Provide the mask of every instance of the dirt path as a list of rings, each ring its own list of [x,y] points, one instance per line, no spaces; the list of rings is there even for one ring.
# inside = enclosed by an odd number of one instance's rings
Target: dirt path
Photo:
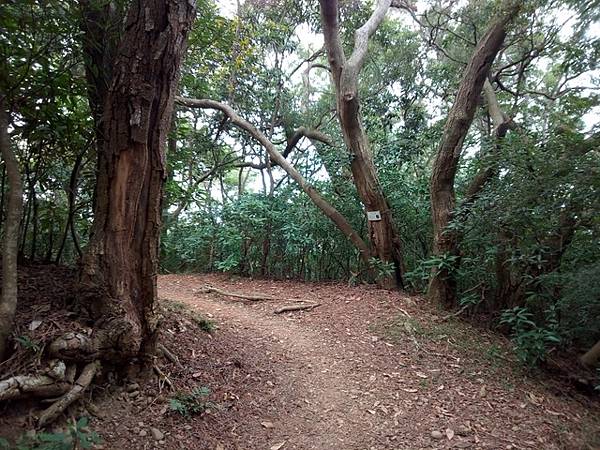
[[[285,398],[285,403],[301,407],[301,414],[291,414],[286,410],[273,410],[261,421],[269,426],[273,423],[272,442],[286,441],[286,448],[318,449],[331,448],[352,448],[355,444],[353,437],[364,433],[357,433],[361,425],[360,402],[349,393],[357,386],[348,379],[347,374],[352,372],[350,361],[341,353],[339,344],[329,342],[323,337],[305,330],[301,325],[267,316],[258,308],[220,301],[212,296],[199,296],[194,293],[199,289],[185,289],[177,284],[161,283],[160,297],[187,303],[202,314],[210,314],[218,321],[221,332],[236,333],[240,345],[248,346],[263,355],[265,364],[277,369],[275,379],[266,385],[272,387],[274,396]]]
[[[191,276],[171,275],[158,278],[163,318],[159,340],[178,357],[181,365],[162,357],[154,361],[162,376],[139,377],[138,364],[118,368],[106,367],[84,400],[73,405],[64,419],[91,417],[90,428],[102,437],[102,444],[93,448],[108,450],[327,450],[403,450],[465,448],[476,449],[600,449],[599,405],[545,374],[534,378],[526,375],[515,362],[507,339],[455,320],[440,321],[439,313],[424,300],[364,286],[352,287],[339,283],[315,283],[260,281],[213,275]],[[33,268],[21,274],[20,326],[23,331],[34,318],[44,314],[43,334],[55,329],[53,311],[63,308],[64,298],[72,298],[75,272],[53,268]],[[47,405],[33,402],[4,402],[0,411],[0,436],[16,439],[34,429],[35,417]],[[318,301],[322,305],[314,310],[273,315],[282,302],[242,302],[202,290],[206,282],[225,291]],[[179,414],[172,401],[201,387],[209,388],[209,395],[198,399],[191,405],[204,407],[199,414]],[[206,316],[219,326],[208,334]]]
[[[429,307],[399,294],[366,287],[349,288],[339,284],[309,284],[245,280],[214,276],[165,276],[160,279],[160,297],[185,303],[201,313],[212,317],[219,324],[211,345],[232,348],[239,353],[234,361],[245,373],[245,380],[227,380],[228,389],[235,389],[236,406],[230,410],[217,436],[204,434],[202,448],[279,449],[321,449],[507,448],[526,449],[581,448],[594,437],[578,425],[591,420],[586,408],[576,401],[523,376],[518,370],[506,366],[505,342],[459,323],[443,323],[433,326],[436,315]],[[202,285],[207,282],[231,292],[255,293],[260,292],[283,298],[306,298],[319,301],[323,305],[313,311],[273,315],[273,302],[244,303],[212,293],[202,293]]]

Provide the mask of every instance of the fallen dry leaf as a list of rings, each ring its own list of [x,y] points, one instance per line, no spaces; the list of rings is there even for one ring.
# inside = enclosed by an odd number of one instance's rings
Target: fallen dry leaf
[[[453,429],[447,428],[445,431],[446,437],[449,439],[447,440],[452,440],[455,435],[455,433]]]
[[[260,424],[265,428],[269,429],[274,427],[274,424],[272,422],[268,421],[264,421]]]
[[[270,450],[279,450],[285,445],[286,441],[283,441],[283,442],[276,444],[270,447]]]

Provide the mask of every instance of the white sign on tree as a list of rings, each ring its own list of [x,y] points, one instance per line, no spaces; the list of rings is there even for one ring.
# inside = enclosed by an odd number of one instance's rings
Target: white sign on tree
[[[367,217],[369,221],[380,221],[381,219],[381,215],[380,211],[367,211]]]

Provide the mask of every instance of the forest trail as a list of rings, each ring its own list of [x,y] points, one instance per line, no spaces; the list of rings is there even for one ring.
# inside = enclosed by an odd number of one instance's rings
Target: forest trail
[[[193,423],[203,427],[202,438],[193,448],[227,449],[369,449],[490,448],[538,449],[581,448],[587,438],[585,424],[591,419],[582,405],[553,386],[545,386],[527,377],[505,360],[510,357],[505,341],[459,322],[436,322],[436,312],[421,300],[365,286],[351,288],[339,283],[313,283],[258,281],[214,275],[192,276],[170,275],[159,278],[160,299],[182,302],[216,321],[219,326],[207,348],[229,347],[229,360],[223,363],[231,369],[220,371],[218,381],[234,400],[234,405],[208,426],[198,419]],[[202,291],[206,282],[226,291],[248,294],[262,293],[281,298],[307,299],[320,302],[321,306],[311,311],[274,315],[273,310],[285,302],[245,302]]]
[[[351,392],[360,393],[360,387],[347,378],[353,372],[352,361],[344,352],[344,343],[328,342],[326,336],[316,334],[302,328],[301,324],[287,320],[275,319],[257,308],[237,301],[229,302],[212,294],[199,296],[195,292],[199,289],[169,290],[161,288],[161,297],[186,303],[203,314],[209,313],[218,320],[220,332],[236,333],[240,346],[249,347],[263,356],[264,363],[277,371],[273,380],[266,380],[267,386],[272,387],[274,395],[285,399],[288,406],[300,407],[299,414],[290,414],[287,409],[268,411],[259,421],[265,429],[272,429],[271,436],[275,446],[279,442],[286,442],[286,448],[354,448],[353,436],[364,432],[358,397]]]

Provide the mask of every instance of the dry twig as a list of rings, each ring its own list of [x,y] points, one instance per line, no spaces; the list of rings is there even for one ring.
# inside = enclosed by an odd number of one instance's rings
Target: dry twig
[[[284,302],[294,303],[290,305],[285,305],[275,310],[274,313],[279,314],[290,311],[309,310],[320,306],[320,303],[302,299],[287,299],[279,298],[260,293],[256,294],[247,294],[228,292],[217,288],[209,284],[206,284],[201,292],[208,293],[213,292],[226,297],[240,298],[241,299],[255,302],[256,301],[286,301]]]

